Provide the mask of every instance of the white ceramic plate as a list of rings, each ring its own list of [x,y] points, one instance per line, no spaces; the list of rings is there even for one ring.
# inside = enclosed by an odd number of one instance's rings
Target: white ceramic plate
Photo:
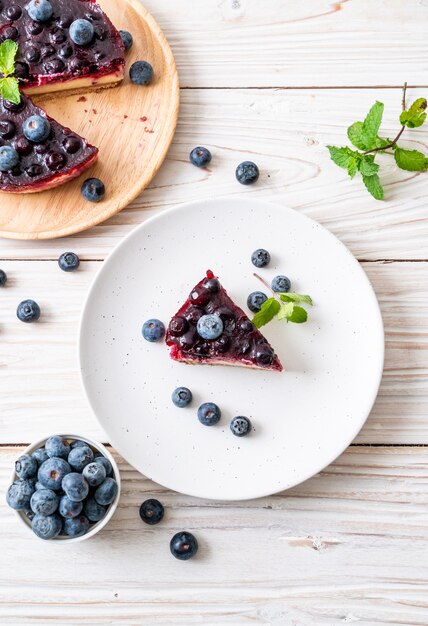
[[[383,369],[384,341],[382,320],[374,291],[359,264],[341,242],[319,224],[283,206],[251,200],[219,199],[192,203],[161,213],[134,230],[112,253],[102,267],[90,291],[82,317],[80,340],[80,358],[83,383],[95,414],[114,445],[127,461],[149,478],[175,491],[206,498],[229,500],[253,498],[278,492],[311,477],[337,457],[351,442],[364,423],[375,400]],[[278,353],[285,368],[283,373],[255,371],[237,367],[191,366],[171,361],[165,343],[147,343],[141,336],[142,323],[153,316],[167,323],[208,268],[212,269],[237,304],[246,310],[246,295],[262,286],[253,276],[252,251],[260,246],[269,250],[272,257],[269,267],[258,271],[269,280],[278,273],[289,275],[293,291],[311,294],[315,304],[305,325],[274,321],[261,329]],[[197,407],[204,401],[214,401],[222,408],[223,418],[215,427],[203,427],[196,418]],[[245,438],[237,438],[229,431],[229,420],[237,414],[250,417],[256,430]],[[192,389],[195,398],[190,408],[178,409],[171,402],[171,392],[180,384]]]

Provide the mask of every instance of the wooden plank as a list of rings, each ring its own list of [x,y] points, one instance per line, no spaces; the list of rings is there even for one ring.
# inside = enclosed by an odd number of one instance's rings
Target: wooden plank
[[[79,381],[76,344],[79,319],[86,292],[101,264],[96,262],[83,262],[79,271],[65,275],[53,261],[9,261],[2,264],[9,276],[8,286],[1,292],[2,302],[0,321],[2,348],[0,352],[0,442],[25,442],[55,431],[76,431],[105,440],[105,435],[92,415]],[[376,406],[357,441],[368,443],[428,443],[428,385],[427,351],[428,347],[428,297],[426,287],[428,280],[428,263],[363,263],[372,281],[380,301],[386,329],[386,353],[385,372]],[[42,318],[37,324],[27,325],[18,321],[15,315],[17,302],[29,297],[36,299],[42,308]],[[335,305],[340,308],[340,298]]]
[[[0,616],[2,624],[48,624],[87,625],[184,624],[265,624],[292,626],[357,624],[361,626],[425,626],[428,609],[426,529],[428,522],[426,495],[428,457],[425,448],[353,448],[318,476],[293,489],[273,497],[253,501],[225,504],[195,499],[163,490],[119,460],[123,486],[119,508],[109,525],[94,539],[67,548],[38,540],[17,523],[13,512],[0,500],[0,580]],[[168,551],[170,536],[184,528],[194,532],[201,544],[197,558],[187,563],[175,561]],[[149,496],[159,497],[166,507],[165,519],[158,527],[147,527],[139,520],[138,507]],[[11,468],[20,448],[1,448],[0,453],[0,492],[7,490]]]
[[[363,117],[376,98],[385,102],[384,135],[395,135],[401,103],[401,89],[380,90],[253,90],[184,90],[178,129],[167,160],[150,187],[128,208],[110,220],[73,238],[36,242],[0,241],[0,258],[53,258],[66,249],[74,249],[85,258],[102,258],[135,226],[160,210],[180,203],[207,197],[238,196],[244,198],[251,194],[255,197],[283,203],[319,221],[341,238],[360,259],[428,259],[428,215],[426,209],[428,175],[398,171],[391,157],[384,157],[385,171],[382,177],[388,199],[384,202],[375,201],[367,192],[357,176],[352,182],[345,172],[331,162],[325,144],[346,144],[346,128],[352,122]],[[237,163],[249,158],[257,162],[262,171],[260,181],[251,188],[240,185],[235,179],[234,173]],[[197,144],[207,145],[213,151],[213,160],[209,169],[197,169],[188,162],[188,152]],[[428,132],[422,128],[405,133],[404,146],[426,150]],[[410,89],[408,95],[409,100],[426,94],[426,90]]]

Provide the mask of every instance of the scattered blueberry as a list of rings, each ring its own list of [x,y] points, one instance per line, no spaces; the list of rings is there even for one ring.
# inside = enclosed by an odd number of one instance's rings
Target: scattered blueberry
[[[24,454],[18,458],[18,459],[15,463],[15,471],[19,478],[24,480],[32,477],[37,474],[38,466],[37,460],[30,455]]]
[[[190,152],[189,158],[192,164],[198,167],[206,167],[211,161],[212,157],[211,153],[206,147],[199,146],[195,148]]]
[[[84,515],[82,514],[78,516],[73,518],[66,518],[64,521],[64,525],[63,527],[64,533],[70,537],[77,537],[85,534],[89,528],[89,519]]]
[[[9,486],[6,497],[7,503],[12,509],[19,510],[28,509],[30,506],[30,499],[35,490],[34,484],[28,480],[18,480]]]
[[[82,501],[86,498],[89,492],[89,487],[87,482],[83,476],[79,473],[75,472],[71,472],[64,476],[61,486],[63,490],[70,500],[77,502]]]
[[[80,446],[72,449],[69,454],[67,459],[69,464],[75,472],[82,472],[85,467],[94,460],[94,454],[92,450],[89,446]]]
[[[65,459],[67,459],[70,452],[70,447],[60,436],[56,435],[48,438],[45,443],[45,448],[46,452],[49,457],[59,457]]]
[[[53,8],[51,4],[48,0],[32,0],[27,6],[27,11],[32,20],[39,22],[44,22],[49,20],[52,16],[53,12]]]
[[[46,540],[51,539],[55,537],[61,532],[62,528],[62,521],[60,517],[56,514],[45,516],[36,513],[32,521],[32,529],[35,534],[40,538]]]
[[[100,180],[96,178],[89,178],[84,181],[81,188],[81,193],[85,199],[91,202],[100,202],[104,198],[105,194],[105,187],[104,183]]]
[[[132,82],[138,85],[148,85],[151,81],[154,75],[153,68],[148,62],[144,61],[135,61],[131,66],[129,72],[130,78]]]
[[[219,408],[216,404],[211,402],[208,402],[201,405],[198,409],[198,418],[201,424],[208,426],[216,425],[219,421],[221,416],[221,412]]]
[[[190,404],[192,400],[192,392],[188,388],[184,387],[178,387],[173,391],[172,396],[172,401],[174,405],[180,408],[184,408]]]
[[[263,292],[257,291],[248,295],[247,302],[247,306],[252,312],[256,312],[260,311],[262,305],[268,298]]]
[[[7,275],[4,271],[0,269],[0,287],[4,287],[7,281]]]
[[[111,464],[109,460],[105,457],[101,455],[100,456],[96,456],[94,462],[99,463],[101,463],[104,467],[105,468],[107,477],[112,476],[113,474],[113,469]]]
[[[76,19],[70,24],[69,31],[69,35],[71,39],[75,44],[83,46],[89,44],[93,40],[94,34],[94,27],[92,23],[88,20],[84,19]]]
[[[187,560],[193,557],[197,552],[198,548],[198,544],[197,540],[193,534],[187,531],[183,531],[175,534],[172,538],[170,542],[170,551],[174,557],[180,560]]]
[[[116,481],[112,478],[106,478],[101,485],[96,488],[94,495],[95,500],[100,504],[104,506],[111,504],[114,500],[117,494],[118,488]]]
[[[148,499],[141,504],[139,512],[141,519],[146,523],[150,525],[154,525],[158,523],[163,519],[164,515],[164,508],[162,504],[156,499]]]
[[[133,43],[133,38],[130,32],[129,32],[125,30],[119,30],[119,33],[126,51],[130,49],[132,47]]]
[[[54,491],[61,489],[62,479],[71,472],[71,468],[67,462],[62,458],[56,457],[52,457],[45,461],[39,468],[37,477],[39,482],[46,488],[56,490]]]
[[[244,185],[248,185],[254,183],[258,180],[259,176],[259,171],[258,166],[254,163],[250,161],[245,161],[237,166],[235,174],[237,181]]]
[[[26,323],[30,323],[38,320],[40,316],[41,311],[39,305],[33,300],[30,299],[22,301],[18,306],[17,309],[17,316],[19,320]]]
[[[58,260],[58,264],[61,270],[66,272],[70,272],[75,270],[79,267],[80,263],[80,259],[79,259],[78,255],[72,252],[66,252],[61,254]]]
[[[154,342],[158,341],[164,337],[165,333],[165,327],[163,323],[159,320],[155,319],[148,319],[143,325],[142,330],[142,334],[145,340],[150,342]]]
[[[268,265],[271,259],[270,254],[267,250],[263,249],[258,249],[253,252],[251,256],[251,260],[254,266],[258,268],[264,267]]]
[[[278,275],[273,278],[271,284],[273,291],[282,293],[287,292],[289,291],[291,286],[291,282],[289,278],[283,275]]]
[[[17,151],[10,146],[5,145],[0,147],[0,172],[6,172],[14,168],[18,164],[19,160],[19,155]]]
[[[100,520],[105,516],[107,509],[105,506],[101,505],[91,496],[85,500],[83,507],[83,511],[86,516],[90,522],[96,522]]]
[[[44,447],[42,448],[35,449],[31,456],[36,459],[38,465],[40,466],[43,462],[49,458],[49,457]]]
[[[250,432],[252,427],[251,422],[248,417],[241,416],[237,416],[232,419],[230,424],[230,428],[232,432],[235,436],[241,437],[246,435]]]
[[[56,511],[58,507],[59,499],[57,495],[53,490],[49,489],[40,489],[42,490],[37,490],[32,494],[30,502],[30,506],[32,510],[35,514],[39,514],[45,516],[51,515]]]
[[[83,505],[82,501],[76,502],[71,500],[65,495],[60,498],[58,510],[61,516],[65,518],[73,518],[79,515],[82,511]]]
[[[104,465],[97,459],[93,462],[92,462],[85,466],[82,473],[84,477],[88,483],[90,487],[98,486],[105,480],[106,476],[106,469]]]
[[[197,331],[200,336],[204,339],[209,340],[217,339],[222,333],[224,329],[224,325],[222,320],[220,316],[215,314],[208,314],[202,316],[197,323]]]
[[[24,136],[30,141],[35,143],[40,142],[46,140],[50,133],[51,129],[50,123],[44,116],[38,115],[32,115],[25,120],[22,127]]]

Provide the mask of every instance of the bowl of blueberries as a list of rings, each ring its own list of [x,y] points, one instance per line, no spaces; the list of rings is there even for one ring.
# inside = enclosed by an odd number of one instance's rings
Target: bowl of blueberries
[[[6,497],[7,503],[15,512],[22,523],[41,539],[74,542],[90,538],[98,532],[109,522],[117,507],[120,495],[120,477],[117,465],[112,455],[102,444],[81,436],[67,434],[55,435],[40,440],[29,446],[17,460],[12,476],[12,483],[8,489]]]

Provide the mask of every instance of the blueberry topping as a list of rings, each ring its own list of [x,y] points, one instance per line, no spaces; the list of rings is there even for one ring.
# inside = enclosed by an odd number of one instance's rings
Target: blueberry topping
[[[6,499],[8,505],[15,510],[19,510],[28,509],[30,506],[30,499],[35,490],[35,487],[32,481],[28,480],[16,480],[8,489]]]
[[[77,19],[70,24],[69,30],[69,34],[71,39],[75,44],[83,46],[87,45],[92,42],[94,35],[94,29],[93,24],[89,21],[85,19]]]
[[[19,161],[19,155],[17,151],[13,148],[9,146],[0,146],[0,171],[5,172],[9,171],[17,165]]]
[[[27,11],[32,20],[39,22],[46,22],[52,17],[53,13],[53,8],[49,0],[31,0],[27,7]]]
[[[203,287],[212,295],[219,292],[220,288],[220,283],[218,279],[216,278],[207,278],[203,283]]]
[[[65,156],[61,153],[56,151],[48,151],[46,158],[46,164],[48,168],[52,171],[57,171],[61,169],[64,165],[66,160]]]
[[[42,489],[34,492],[32,496],[31,495],[30,506],[32,510],[35,514],[39,514],[45,516],[51,515],[58,509],[59,499],[57,495],[53,490],[49,489]]]
[[[176,558],[180,560],[187,560],[195,556],[197,552],[198,548],[198,543],[196,537],[192,533],[185,531],[181,531],[173,536],[170,542],[170,550],[172,555]]]
[[[73,518],[69,518],[65,519],[63,527],[65,535],[72,537],[76,537],[84,535],[88,531],[89,527],[89,520],[85,515],[81,514]]]
[[[19,320],[26,323],[30,323],[38,320],[40,316],[40,307],[35,301],[31,300],[24,300],[18,305],[17,310],[17,316]]]
[[[105,516],[107,509],[105,506],[101,505],[91,496],[85,500],[83,507],[83,512],[86,516],[90,522],[97,522],[101,520]]]
[[[2,29],[2,36],[3,40],[8,40],[6,39],[13,40],[17,40],[19,36],[19,33],[17,29],[13,26],[8,26]]]
[[[92,462],[94,458],[94,454],[92,450],[89,446],[79,446],[81,447],[76,447],[71,450],[68,456],[68,462],[72,469],[76,472],[82,472],[87,465]]]
[[[224,329],[223,322],[219,315],[213,314],[207,314],[209,315],[204,315],[198,320],[197,325],[197,331],[200,336],[204,339],[209,340],[217,339],[222,333]]]
[[[193,304],[198,305],[203,305],[207,304],[211,297],[210,292],[202,286],[198,286],[189,294],[189,299]]]
[[[216,351],[221,352],[219,353],[225,352],[229,349],[230,345],[230,339],[226,336],[223,335],[218,338],[214,343],[214,347]]]
[[[153,68],[148,62],[144,61],[135,61],[131,66],[129,72],[130,78],[132,82],[138,85],[148,85],[153,78],[154,73]]]
[[[248,185],[254,183],[258,180],[259,176],[259,170],[256,164],[250,161],[243,161],[236,169],[236,178],[240,183],[244,185]]]
[[[7,279],[7,275],[4,271],[0,269],[0,287],[4,287],[6,285]]]
[[[162,504],[156,499],[148,499],[141,504],[139,511],[140,516],[142,520],[146,523],[150,525],[154,525],[158,523],[163,519],[164,515],[164,508]]]
[[[13,144],[14,147],[20,156],[26,156],[30,154],[32,152],[33,146],[24,136],[21,136],[17,137]]]
[[[37,63],[40,59],[40,54],[39,50],[33,47],[29,47],[26,51],[25,53],[25,57],[28,62],[33,63]]]
[[[69,499],[68,496],[65,495],[60,498],[58,509],[60,515],[65,518],[73,518],[77,516],[82,512],[83,504],[81,501],[75,502]]]
[[[59,457],[65,459],[67,459],[70,452],[70,448],[69,444],[64,441],[61,436],[55,435],[48,438],[45,443],[45,448],[46,452],[49,457]]]
[[[39,467],[44,461],[45,461],[49,458],[45,448],[37,448],[32,454],[32,456],[36,461]]]
[[[283,275],[279,275],[274,277],[271,283],[272,290],[276,292],[284,293],[289,291],[291,286],[291,282],[289,278]]]
[[[180,408],[184,408],[190,404],[192,400],[192,392],[188,388],[184,387],[177,387],[172,394],[172,401],[174,405]]]
[[[65,31],[58,27],[53,29],[50,32],[50,39],[53,44],[59,44],[65,42],[67,38],[67,35]]]
[[[70,500],[77,502],[83,501],[87,496],[89,492],[89,488],[88,484],[82,474],[75,472],[71,472],[63,477],[61,486],[63,490]],[[77,448],[73,450],[80,450],[80,448]]]
[[[270,254],[267,250],[263,249],[258,249],[253,252],[251,256],[251,260],[254,266],[258,268],[264,267],[268,265],[271,259]]]
[[[57,74],[63,71],[65,67],[65,66],[64,62],[60,59],[56,58],[48,61],[44,64],[44,69],[47,74]]]
[[[132,46],[133,42],[133,38],[130,32],[129,32],[125,30],[119,30],[119,33],[126,51],[130,49]]]
[[[46,540],[51,539],[57,536],[61,532],[62,528],[62,521],[59,515],[55,514],[46,516],[38,514],[36,514],[32,521],[32,529],[35,534],[40,538]]]
[[[74,136],[70,136],[66,138],[65,138],[62,144],[65,150],[68,154],[74,154],[79,151],[82,145],[80,139]]]
[[[185,333],[189,329],[189,325],[188,321],[184,318],[180,316],[176,316],[171,319],[169,326],[169,331],[172,335],[176,336],[180,336]]]
[[[247,306],[252,312],[256,312],[260,311],[262,304],[267,300],[267,296],[263,292],[257,291],[248,295],[247,302]]]
[[[248,417],[241,416],[237,416],[232,419],[230,423],[230,428],[232,432],[235,436],[241,437],[246,435],[250,432],[252,427],[251,422]]]
[[[75,270],[79,267],[80,263],[80,259],[79,259],[78,255],[72,252],[66,252],[61,254],[58,260],[58,264],[61,270],[66,272],[70,272]]]
[[[116,497],[118,490],[117,482],[112,478],[106,478],[97,488],[94,493],[94,497],[98,504],[106,506],[112,503]]]
[[[101,201],[104,197],[105,193],[105,188],[104,183],[100,180],[96,178],[89,178],[82,183],[81,193],[85,199],[91,202],[97,202]]]
[[[39,176],[43,173],[43,169],[40,164],[35,163],[33,164],[32,164],[26,168],[26,172],[31,178]]]
[[[13,5],[11,5],[5,9],[5,16],[11,20],[11,21],[15,21],[19,19],[20,18],[22,14],[22,10],[19,6]]]
[[[266,345],[259,346],[256,352],[256,361],[258,365],[263,366],[269,366],[273,362],[274,354],[272,350],[269,345],[265,344]]]
[[[37,461],[34,457],[27,454],[24,454],[18,458],[18,459],[15,463],[15,471],[19,478],[24,480],[30,478],[34,477],[37,473],[38,469],[38,465]]]
[[[145,340],[150,342],[154,342],[158,341],[164,337],[165,333],[165,327],[163,323],[159,320],[155,319],[151,319],[146,321],[143,325],[142,330],[142,334]]]
[[[198,418],[201,424],[208,426],[214,425],[218,423],[221,417],[221,412],[218,406],[212,402],[208,402],[201,405],[198,409]]]
[[[15,125],[12,121],[8,120],[0,120],[0,137],[4,139],[10,139],[14,136],[16,129]]]
[[[43,30],[44,28],[43,23],[34,21],[27,25],[27,30],[30,35],[36,35],[40,34]]]
[[[69,58],[73,53],[73,49],[69,44],[65,44],[65,45],[60,48],[59,47],[58,53],[61,57],[65,58]]]
[[[17,104],[4,99],[3,103],[3,107],[10,111],[15,112],[15,113],[20,111],[25,107],[26,103],[25,99],[21,94],[21,99],[19,103]]]
[[[39,115],[32,115],[25,120],[23,124],[23,132],[25,137],[29,140],[33,142],[41,142],[45,140],[49,136],[51,129],[50,123],[46,118]]]
[[[197,307],[191,307],[186,313],[186,317],[187,321],[191,324],[196,325],[199,319],[202,317],[203,313],[202,309],[201,309]]]
[[[239,321],[239,328],[242,332],[246,334],[254,330],[254,327],[251,321],[247,318],[244,318]]]
[[[84,477],[88,483],[90,487],[98,486],[104,481],[107,475],[105,466],[100,462],[98,457],[94,462],[92,462],[85,466],[82,473]]]
[[[55,53],[55,50],[53,46],[49,44],[48,44],[40,48],[40,55],[42,59],[45,59],[51,56]]]
[[[52,457],[42,463],[39,468],[37,476],[38,480],[45,488],[57,491],[57,490],[61,489],[63,478],[71,472],[71,468],[67,462],[62,458],[56,457]]]
[[[189,156],[190,162],[194,165],[198,167],[206,167],[211,161],[212,157],[211,153],[206,147],[198,146],[191,151]]]

